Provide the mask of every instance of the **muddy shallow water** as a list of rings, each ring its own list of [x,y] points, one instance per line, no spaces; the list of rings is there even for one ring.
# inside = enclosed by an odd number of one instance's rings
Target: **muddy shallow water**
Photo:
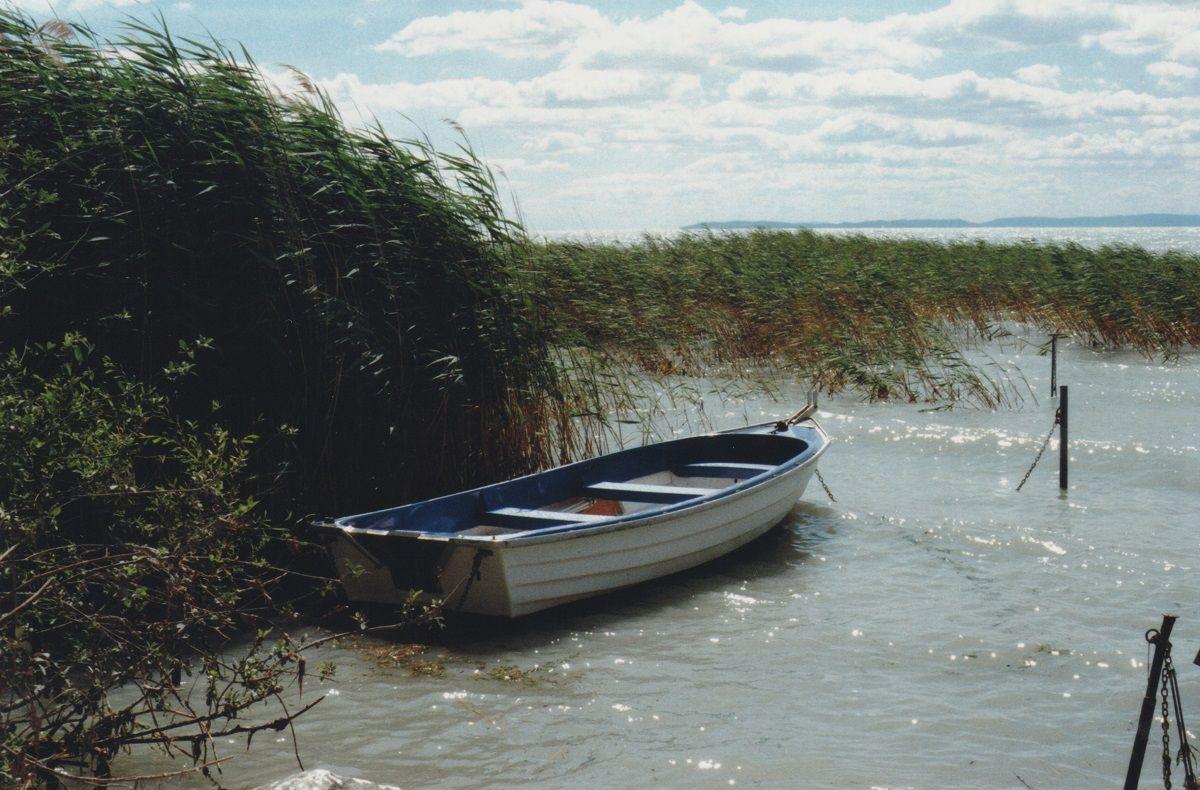
[[[1167,366],[1125,353],[1099,353],[1067,344],[1060,358],[1060,380],[1071,385],[1071,489],[1065,497],[1057,492],[1055,442],[1023,492],[1013,491],[1049,428],[1055,403],[1046,397],[1049,363],[1032,346],[988,348],[995,359],[1021,368],[1038,398],[1010,409],[927,412],[908,404],[868,405],[846,398],[825,402],[819,415],[835,442],[821,464],[836,503],[814,483],[783,526],[723,560],[665,580],[509,623],[461,622],[426,657],[445,666],[444,675],[381,667],[362,651],[325,649],[340,668],[324,702],[296,725],[305,767],[409,787],[546,786],[865,786],[1050,787],[1114,785],[1124,774],[1146,673],[1145,631],[1167,610],[1181,615],[1175,638],[1185,707],[1200,722],[1200,668],[1190,664],[1200,641],[1200,356]],[[262,733],[249,753],[231,742],[223,783],[252,787],[297,771],[290,739]],[[751,398],[712,415],[716,428],[783,414],[789,406]],[[125,773],[163,767],[159,760],[130,758],[117,766]],[[1162,768],[1153,733],[1144,776],[1151,782]]]

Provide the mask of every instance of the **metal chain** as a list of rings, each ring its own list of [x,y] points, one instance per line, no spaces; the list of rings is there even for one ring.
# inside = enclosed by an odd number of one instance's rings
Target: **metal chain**
[[[1169,679],[1170,691],[1175,717],[1175,723],[1180,743],[1180,747],[1176,757],[1176,762],[1181,762],[1183,767],[1186,790],[1194,790],[1197,786],[1192,751],[1183,714],[1183,708],[1179,690],[1178,677],[1169,652],[1164,660],[1164,673]]]
[[[1161,702],[1162,736],[1163,753],[1162,758],[1164,787],[1168,790],[1172,789],[1171,772],[1170,733],[1169,731],[1170,719],[1168,697],[1169,693],[1168,686],[1170,682],[1171,662],[1169,651],[1165,658],[1161,674],[1160,692]]]
[[[1053,435],[1055,428],[1059,425],[1061,416],[1061,410],[1056,410],[1053,423],[1046,437],[1033,462],[1016,488],[1019,493],[1026,483],[1042,457],[1048,446],[1049,442]]]
[[[836,500],[829,487],[824,480],[818,467],[816,471],[817,478],[831,502],[837,503]]]
[[[480,568],[484,556],[490,552],[482,548],[477,550],[473,560],[472,567],[467,577],[466,584],[454,610],[460,610],[465,602],[472,586],[475,580],[481,577]]]

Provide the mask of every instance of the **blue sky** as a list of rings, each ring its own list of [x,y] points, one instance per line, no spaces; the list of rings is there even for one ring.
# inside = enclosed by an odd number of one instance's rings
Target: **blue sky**
[[[295,89],[283,63],[299,68],[331,94],[351,124],[373,115],[398,137],[423,131],[445,146],[454,138],[443,118],[462,124],[476,149],[499,170],[527,225],[536,231],[666,229],[697,221],[723,219],[834,220],[912,217],[988,218],[1016,214],[1065,215],[1200,211],[1200,2],[1102,2],[1098,0],[986,0],[758,2],[638,2],[359,0],[170,0],[58,0],[57,14],[115,35],[121,18],[162,13],[174,31],[242,42],[283,90]],[[48,14],[46,0],[16,0],[38,18]]]

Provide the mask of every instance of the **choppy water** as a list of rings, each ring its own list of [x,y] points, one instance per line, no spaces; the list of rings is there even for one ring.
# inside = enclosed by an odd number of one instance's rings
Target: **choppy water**
[[[1161,227],[1075,228],[1036,227],[1032,228],[902,228],[817,229],[817,232],[835,235],[865,235],[878,238],[913,238],[941,241],[983,240],[1000,243],[1025,242],[1073,242],[1090,247],[1119,244],[1136,245],[1157,251],[1175,250],[1189,252],[1200,252],[1200,227],[1175,228]],[[648,232],[655,235],[674,236],[681,232],[677,227],[653,231],[631,230],[586,231],[580,230],[548,232],[536,234],[552,240],[577,240],[635,242]]]
[[[1200,355],[1174,366],[1067,345],[1060,356],[1060,380],[1071,385],[1071,489],[1065,498],[1057,492],[1055,444],[1022,493],[1013,491],[1051,424],[1047,360],[1029,347],[990,350],[997,358],[1020,367],[1039,397],[1011,410],[923,412],[911,405],[870,405],[839,398],[823,404],[821,418],[835,440],[821,467],[838,501],[832,504],[815,484],[782,527],[723,561],[653,584],[488,628],[462,627],[429,657],[445,657],[445,677],[411,676],[406,669],[381,669],[357,652],[331,649],[323,655],[341,666],[324,702],[296,726],[306,766],[408,788],[505,786],[1020,787],[1019,777],[1035,788],[1113,786],[1123,777],[1147,670],[1144,634],[1166,610],[1181,615],[1175,638],[1185,707],[1200,722],[1200,668],[1189,663],[1200,644]],[[260,736],[249,754],[231,743],[224,783],[250,787],[294,772],[290,741]],[[717,428],[785,413],[785,406],[751,399],[716,416]],[[488,670],[506,665],[538,670],[534,684],[491,678]],[[1151,783],[1161,766],[1153,732],[1144,777]],[[125,768],[156,767],[126,760]]]

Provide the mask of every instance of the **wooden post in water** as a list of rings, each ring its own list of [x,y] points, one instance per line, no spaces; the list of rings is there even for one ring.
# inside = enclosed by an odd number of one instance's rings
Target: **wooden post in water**
[[[1057,340],[1059,336],[1057,332],[1051,334],[1051,367],[1050,380],[1051,398],[1054,398],[1057,392]]]
[[[1068,487],[1068,460],[1069,456],[1068,443],[1068,385],[1062,385],[1059,389],[1059,406],[1058,413],[1059,417],[1060,439],[1059,486],[1061,490],[1066,491]]]
[[[1137,790],[1149,733],[1154,716],[1158,687],[1165,658],[1169,649],[1169,638],[1176,619],[1174,615],[1164,614],[1162,624],[1156,635],[1151,638],[1147,632],[1147,638],[1155,647],[1148,678],[1146,691],[1142,704],[1138,726],[1124,785],[1125,790]]]

